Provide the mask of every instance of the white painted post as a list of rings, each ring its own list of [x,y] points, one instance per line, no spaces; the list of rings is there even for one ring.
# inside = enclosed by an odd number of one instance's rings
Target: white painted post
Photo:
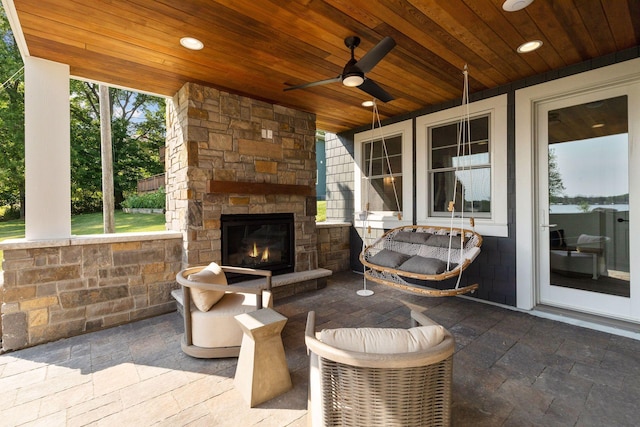
[[[70,141],[69,66],[33,57],[25,57],[25,191],[26,197],[25,236],[27,240],[36,240],[66,238],[71,237]]]

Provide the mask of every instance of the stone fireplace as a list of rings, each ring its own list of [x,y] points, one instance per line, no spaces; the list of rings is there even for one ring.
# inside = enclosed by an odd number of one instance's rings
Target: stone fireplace
[[[223,264],[222,218],[232,215],[290,214],[293,218],[293,274],[318,270],[315,185],[316,179],[315,136],[315,115],[229,93],[193,83],[186,83],[167,105],[167,168],[166,189],[168,202],[166,215],[168,229],[183,232],[183,267],[201,265],[214,261]]]

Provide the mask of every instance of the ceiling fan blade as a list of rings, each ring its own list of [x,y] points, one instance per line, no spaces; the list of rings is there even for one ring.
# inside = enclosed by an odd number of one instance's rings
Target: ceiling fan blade
[[[359,89],[381,101],[386,103],[396,98],[388,93],[381,87],[372,80],[367,78],[362,84],[358,86],[358,90]]]
[[[356,65],[362,72],[367,73],[385,56],[395,47],[396,43],[394,39],[388,36],[383,39],[375,46],[364,55],[356,64]]]
[[[328,84],[332,83],[339,82],[343,79],[341,75],[334,78],[308,83],[303,84],[295,86],[284,88],[284,91],[288,91],[290,90],[306,88],[315,86],[320,85]]]

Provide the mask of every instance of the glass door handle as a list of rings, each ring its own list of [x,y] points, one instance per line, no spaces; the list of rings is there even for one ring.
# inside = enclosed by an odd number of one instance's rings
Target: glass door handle
[[[555,227],[558,225],[556,224],[542,224],[541,227],[546,228]]]

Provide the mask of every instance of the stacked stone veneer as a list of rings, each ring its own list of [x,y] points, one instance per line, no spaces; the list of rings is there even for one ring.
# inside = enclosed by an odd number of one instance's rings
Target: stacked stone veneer
[[[13,350],[113,326],[175,310],[175,302],[170,296],[170,291],[176,287],[175,276],[181,265],[182,237],[179,233],[150,233],[143,235],[131,235],[121,234],[109,236],[76,238],[42,242],[32,242],[21,240],[5,241],[0,246],[4,253],[1,293],[2,333],[2,351]]]
[[[186,83],[167,105],[167,220],[169,229],[184,232],[183,267],[221,261],[221,240],[220,219],[222,214],[293,213],[295,222],[295,272],[317,269],[316,205],[315,190],[316,175],[315,142],[315,115],[263,102],[192,83]],[[252,194],[250,187],[245,194],[221,192],[213,194],[208,192],[209,180],[249,183],[285,184],[307,187],[307,195],[265,194]]]
[[[318,250],[318,259],[320,267],[330,270],[334,273],[342,271],[346,271],[350,269],[350,239],[351,223],[322,222],[317,224],[318,242],[317,246]]]

